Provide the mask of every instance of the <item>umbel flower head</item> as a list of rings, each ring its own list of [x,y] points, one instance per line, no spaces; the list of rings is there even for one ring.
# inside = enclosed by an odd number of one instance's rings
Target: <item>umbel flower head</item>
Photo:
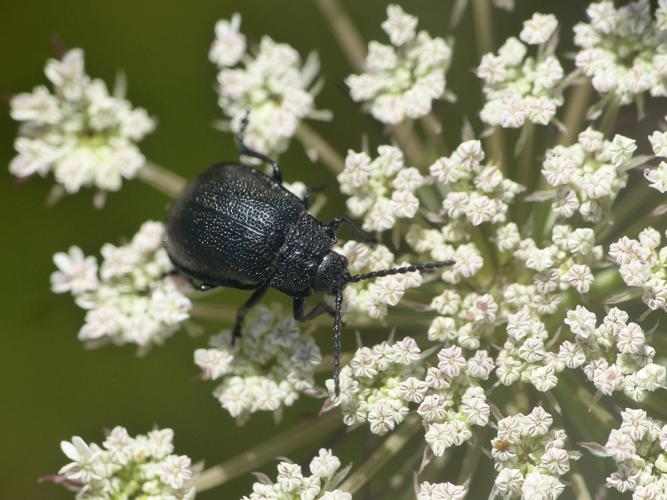
[[[20,93],[11,99],[11,117],[22,124],[14,146],[18,154],[12,161],[9,168],[12,174],[22,178],[37,174],[44,176],[52,172],[57,183],[63,186],[68,193],[74,193],[83,187],[91,186],[102,191],[116,191],[120,189],[123,178],[128,179],[135,177],[146,160],[136,144],[155,128],[155,123],[143,108],[134,108],[123,96],[122,86],[111,95],[105,82],[87,75],[84,68],[84,52],[80,49],[71,49],[60,60],[52,59],[46,63],[45,74],[53,86],[53,93],[45,86],[36,87],[32,93]]]
[[[192,476],[191,460],[188,456],[174,454],[174,447],[172,443],[174,432],[170,429],[156,429],[144,435],[130,436],[124,427],[116,426],[107,436],[101,446],[94,443],[88,444],[79,436],[74,436],[71,441],[61,441],[62,452],[72,461],[59,470],[59,475],[54,480],[63,482],[77,492],[77,499],[96,499],[135,498],[174,500],[192,500],[195,495],[195,489],[188,484]]]
[[[607,485],[621,492],[633,492],[632,499],[664,498],[667,494],[667,425],[663,422],[649,417],[644,410],[627,408],[621,413],[622,421],[620,428],[611,430],[606,444],[604,448],[604,454],[615,461],[617,468],[607,479]]]
[[[606,0],[592,3],[587,8],[589,23],[578,23],[574,28],[574,41],[580,48],[575,61],[577,66],[591,79],[593,87],[601,94],[613,97],[621,104],[627,104],[647,93],[653,96],[667,96],[667,55],[665,51],[667,44],[666,6],[663,1],[653,15],[649,0],[638,0],[616,7],[612,1]]]
[[[240,131],[242,120],[248,119],[245,141],[250,148],[274,156],[286,150],[290,140],[296,133],[301,121],[306,118],[328,119],[329,113],[315,110],[314,99],[320,88],[315,82],[319,69],[319,61],[315,52],[311,53],[303,64],[297,51],[287,44],[276,42],[268,36],[263,36],[256,50],[248,50],[245,36],[240,31],[241,16],[235,13],[231,21],[221,20],[215,26],[216,37],[209,53],[209,59],[219,67],[218,82],[219,105],[230,121],[226,126],[236,133]]]
[[[555,44],[547,43],[554,37],[558,27],[557,19],[552,15],[536,14],[525,23],[519,39],[511,37],[502,45],[497,54],[484,54],[476,73],[484,81],[483,90],[487,100],[479,116],[486,123],[493,126],[501,125],[507,128],[519,128],[527,121],[543,125],[548,124],[555,116],[557,110],[563,101],[562,93],[564,71],[555,54]],[[525,44],[538,46],[537,57],[527,56],[529,48]]]
[[[259,305],[246,318],[240,339],[233,346],[231,332],[227,330],[211,339],[211,347],[207,349],[197,349],[194,354],[195,363],[202,369],[204,378],[214,380],[221,379],[222,383],[217,388],[214,394],[224,408],[241,423],[252,413],[262,411],[277,411],[294,403],[301,393],[317,395],[313,371],[321,362],[320,350],[311,336],[301,332],[295,321],[276,308],[272,309]]]
[[[106,243],[101,250],[103,260],[99,268],[95,257],[86,257],[80,248],[72,246],[67,253],[59,252],[54,255],[54,261],[58,269],[51,276],[52,290],[56,293],[70,292],[74,297],[78,306],[87,311],[84,324],[79,333],[79,339],[97,344],[101,342],[111,342],[118,345],[133,343],[144,349],[155,344],[160,344],[177,330],[180,325],[189,318],[191,303],[185,293],[186,287],[169,276],[173,267],[162,245],[164,237],[164,227],[162,223],[149,221],[143,224],[129,244],[118,246]]]
[[[304,472],[302,467],[289,461],[281,461],[277,467],[278,473],[275,483],[266,476],[262,475],[259,481],[253,484],[251,494],[243,497],[243,500],[287,499],[312,500],[352,500],[352,494],[336,489],[342,481],[349,470],[349,466],[339,471],[341,462],[330,450],[322,448],[309,464],[310,475]]]
[[[407,118],[413,119],[423,117],[431,111],[433,100],[445,98],[446,92],[446,81],[445,76],[451,60],[452,50],[449,44],[442,38],[432,37],[425,31],[417,31],[418,18],[406,13],[397,5],[388,5],[387,10],[387,19],[381,26],[390,39],[391,45],[387,45],[374,41],[369,44],[363,73],[351,75],[346,79],[353,100],[363,102],[372,115],[381,122],[388,124],[397,124]]]
[[[560,478],[570,470],[572,459],[578,458],[579,454],[568,451],[565,446],[567,436],[562,429],[551,429],[553,417],[541,407],[537,406],[527,415],[519,413],[499,420],[497,436],[492,442],[492,454],[498,474],[495,481],[494,490],[504,498],[541,499],[556,499],[566,487]]]

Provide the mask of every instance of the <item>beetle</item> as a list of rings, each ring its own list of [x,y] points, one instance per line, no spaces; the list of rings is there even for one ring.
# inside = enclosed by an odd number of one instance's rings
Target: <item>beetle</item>
[[[380,277],[434,269],[451,265],[454,261],[438,261],[353,275],[349,273],[347,258],[331,249],[337,241],[336,234],[341,225],[347,225],[358,236],[363,234],[346,219],[337,217],[325,225],[308,212],[309,192],[301,199],[283,187],[279,164],[267,156],[248,148],[243,140],[248,121],[246,116],[236,137],[240,155],[254,158],[271,165],[273,175],[266,175],[257,169],[238,162],[224,162],[212,166],[191,181],[168,213],[165,247],[177,274],[181,274],[200,290],[221,287],[254,290],[248,300],[238,308],[231,342],[240,336],[244,318],[249,309],[259,301],[269,288],[277,289],[293,299],[293,315],[296,321],[306,321],[326,312],[333,317],[334,369],[335,394],[339,395],[341,316],[344,290],[347,284]],[[321,302],[308,312],[304,311],[305,300],[312,292],[335,296],[334,307]]]

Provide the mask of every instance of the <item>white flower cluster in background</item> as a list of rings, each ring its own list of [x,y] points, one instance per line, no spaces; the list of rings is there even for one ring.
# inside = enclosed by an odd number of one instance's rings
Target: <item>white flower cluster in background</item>
[[[62,451],[72,462],[62,468],[58,473],[67,481],[67,485],[77,490],[77,499],[147,498],[177,500],[192,500],[195,496],[195,488],[187,485],[192,475],[191,459],[186,456],[173,454],[173,433],[171,429],[154,430],[144,435],[130,436],[125,428],[117,426],[109,433],[101,447],[93,443],[89,445],[81,438],[75,435],[70,442],[66,441],[61,442]]]
[[[509,179],[505,178],[499,168],[492,164],[482,165],[485,155],[479,140],[470,140],[459,145],[451,156],[438,159],[435,163],[430,166],[430,173],[438,182],[446,186],[447,191],[442,204],[445,214],[451,219],[465,219],[473,225],[477,226],[485,222],[497,223],[505,221],[508,204],[512,202],[519,193],[523,191],[524,187]]]
[[[643,288],[642,300],[650,309],[667,311],[667,247],[660,247],[661,241],[661,234],[655,229],[650,226],[640,232],[637,239],[633,239],[623,236],[616,242],[610,245],[609,254],[619,267],[620,274],[624,282],[629,286]]]
[[[336,489],[343,480],[349,469],[345,468],[340,470],[340,460],[332,454],[331,450],[320,449],[319,454],[312,459],[309,466],[310,475],[305,474],[301,466],[288,461],[281,461],[277,467],[278,474],[274,484],[266,475],[258,475],[259,481],[252,485],[253,492],[248,496],[244,496],[242,500],[266,500],[270,499],[291,500],[352,500],[352,494]]]
[[[365,73],[348,76],[346,80],[353,101],[362,102],[376,119],[385,124],[397,124],[407,118],[414,119],[425,116],[431,111],[433,100],[446,97],[446,73],[452,57],[452,48],[443,38],[433,38],[425,31],[417,31],[418,18],[404,12],[399,5],[388,5],[387,10],[387,18],[382,27],[389,37],[391,45],[387,45],[374,41],[369,43],[365,64]]]
[[[465,486],[455,485],[449,482],[441,483],[422,482],[419,486],[419,490],[417,494],[417,500],[463,500],[467,493],[467,489]]]
[[[414,192],[425,183],[425,179],[416,168],[406,166],[402,151],[394,146],[384,145],[378,147],[378,156],[372,160],[367,153],[348,151],[344,169],[337,177],[341,192],[349,196],[345,202],[350,213],[357,218],[363,218],[363,230],[372,232],[383,231],[394,227],[397,218],[414,218],[419,207],[419,201]]]
[[[273,310],[265,306],[257,306],[246,316],[241,336],[232,347],[231,331],[226,331],[211,338],[211,348],[195,350],[194,361],[202,369],[204,378],[212,380],[222,379],[222,383],[213,391],[221,406],[242,423],[250,414],[259,411],[278,411],[284,406],[291,406],[302,393],[313,395],[317,393],[314,380],[314,368],[321,363],[320,350],[310,335],[302,334],[294,319],[282,319],[286,316],[279,310]]]
[[[644,410],[627,408],[621,413],[622,421],[620,428],[611,430],[605,447],[607,455],[616,462],[617,468],[607,479],[607,485],[614,488],[620,492],[633,492],[632,500],[667,498],[667,425],[660,421],[649,417]]]
[[[527,416],[521,413],[501,419],[498,423],[497,437],[492,440],[492,456],[495,462],[495,467],[498,472],[494,487],[495,492],[504,498],[520,498],[526,500],[538,499],[551,500],[560,496],[565,486],[561,479],[570,469],[570,461],[579,457],[577,453],[569,452],[565,447],[566,435],[562,429],[551,429],[553,417],[541,407],[537,405]]]
[[[36,87],[32,93],[20,93],[11,99],[11,117],[22,123],[14,145],[18,155],[11,161],[9,169],[12,174],[22,178],[37,174],[44,176],[52,172],[57,183],[63,186],[68,193],[75,193],[83,187],[92,186],[101,191],[116,191],[120,189],[123,178],[132,179],[146,162],[136,143],[154,129],[155,124],[143,108],[135,108],[121,95],[110,95],[106,85],[102,80],[89,77],[84,70],[84,52],[80,49],[72,49],[59,60],[51,59],[46,63],[45,74],[53,86],[53,93],[45,86]]]
[[[556,189],[555,198],[552,207],[557,216],[569,218],[578,213],[588,222],[599,222],[610,213],[611,207],[619,192],[627,183],[627,173],[624,168],[630,162],[637,147],[634,140],[620,135],[615,135],[612,141],[606,140],[601,132],[589,128],[579,134],[577,143],[570,146],[559,145],[547,151],[543,164],[542,173],[548,184]]]
[[[663,194],[667,192],[667,161],[663,160],[667,158],[667,132],[659,131],[655,131],[648,137],[655,155],[661,159],[661,160],[657,168],[650,169],[646,168],[644,171],[644,176],[649,182],[651,187]]]
[[[574,28],[574,43],[581,48],[576,55],[576,65],[591,79],[593,87],[601,94],[613,95],[621,104],[627,104],[647,92],[654,96],[667,96],[667,33],[665,29],[665,8],[664,3],[656,12],[657,20],[653,17],[649,0],[638,0],[616,7],[611,0],[591,3],[587,9],[590,23],[579,23]]]
[[[555,44],[544,45],[554,36],[559,26],[555,16],[536,13],[530,20],[524,22],[524,27],[520,35],[521,41],[514,37],[509,38],[499,50],[497,54],[489,53],[484,55],[476,73],[484,81],[483,90],[486,100],[480,115],[481,119],[489,125],[510,128],[521,128],[526,121],[546,125],[553,119],[559,106],[563,103],[562,86],[564,72],[560,63],[554,54]],[[537,58],[528,55],[528,48],[525,44],[538,46]]]
[[[396,343],[383,342],[372,347],[361,347],[355,353],[351,361],[340,370],[340,396],[334,397],[334,379],[327,379],[326,384],[332,402],[342,410],[344,423],[349,426],[355,426],[367,421],[373,434],[382,435],[393,429],[402,422],[408,413],[408,400],[403,397],[403,392],[400,387],[404,381],[421,377],[425,371],[421,364],[421,351],[412,337],[406,337]]]
[[[407,289],[420,286],[422,282],[421,274],[416,270],[415,272],[383,277],[372,280],[366,280],[348,285],[345,290],[344,313],[351,317],[360,312],[373,318],[382,318],[387,315],[388,306],[396,306],[405,293]],[[354,241],[348,241],[341,247],[334,249],[348,259],[348,271],[352,274],[360,274],[409,264],[405,262],[397,262],[392,252],[384,245],[370,245]]]
[[[72,246],[67,253],[61,252],[54,255],[54,262],[58,269],[51,276],[52,290],[56,293],[70,292],[75,298],[77,305],[86,310],[85,323],[79,333],[79,339],[96,343],[108,341],[118,345],[133,343],[143,348],[161,343],[175,332],[181,324],[188,319],[191,302],[185,294],[186,287],[178,281],[166,276],[174,269],[162,244],[164,237],[164,227],[162,223],[149,221],[144,223],[128,244],[120,246],[105,244],[101,250],[103,260],[99,268],[95,257],[85,257],[80,248]]]
[[[217,77],[219,98],[219,104],[223,112],[230,120],[229,127],[237,133],[246,114],[248,119],[245,141],[250,148],[269,155],[276,155],[286,150],[301,121],[306,118],[324,118],[328,113],[315,111],[314,97],[318,90],[314,82],[319,71],[319,60],[313,52],[303,64],[297,51],[287,44],[277,43],[268,36],[263,36],[256,51],[247,50],[245,36],[239,32],[241,16],[236,13],[230,21],[220,20],[215,26],[216,38],[209,53],[209,59],[218,66],[219,72]]]
[[[561,344],[558,358],[570,369],[582,367],[587,377],[602,394],[609,395],[616,391],[622,391],[634,401],[642,401],[647,393],[666,386],[667,382],[666,367],[652,362],[656,350],[648,344],[645,333],[639,325],[632,322],[628,323],[628,314],[617,308],[611,308],[598,327],[596,315],[582,306],[577,306],[576,309],[568,311],[565,322],[575,336],[575,342],[566,341]]]

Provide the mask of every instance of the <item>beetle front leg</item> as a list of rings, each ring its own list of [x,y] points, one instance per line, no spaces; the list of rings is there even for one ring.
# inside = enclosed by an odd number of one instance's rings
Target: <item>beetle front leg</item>
[[[332,236],[335,237],[335,234],[342,225],[346,225],[350,230],[354,237],[358,240],[365,243],[377,244],[377,240],[372,237],[367,235],[353,224],[352,222],[347,219],[339,217],[336,217],[327,225]]]
[[[244,318],[246,314],[256,303],[260,301],[263,296],[267,291],[269,287],[269,282],[260,286],[260,288],[256,289],[247,301],[237,310],[235,323],[232,336],[232,345],[234,345],[236,338],[241,337],[241,331]]]
[[[303,297],[293,299],[293,315],[295,320],[300,321],[308,321],[322,314],[327,313],[333,317],[335,312],[333,308],[324,303],[317,304],[312,310],[307,313],[304,313],[304,308],[305,302]]]

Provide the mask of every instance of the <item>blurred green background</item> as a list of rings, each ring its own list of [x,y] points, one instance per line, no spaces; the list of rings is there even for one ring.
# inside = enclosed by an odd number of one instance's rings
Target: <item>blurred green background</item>
[[[148,431],[154,424],[175,429],[177,451],[212,465],[221,462],[277,433],[271,415],[256,415],[240,430],[211,395],[214,384],[199,382],[191,353],[206,340],[179,334],[141,360],[131,348],[110,347],[89,351],[75,338],[84,317],[68,295],[53,295],[48,286],[53,254],[75,244],[96,255],[102,244],[131,236],[145,219],[163,219],[168,199],[137,180],[125,183],[120,193],[111,194],[103,211],[93,209],[91,190],[67,197],[51,210],[44,205],[53,179],[33,178],[21,185],[5,170],[11,158],[16,128],[5,104],[0,115],[0,162],[5,169],[0,176],[0,210],[2,214],[1,287],[0,391],[3,403],[0,413],[0,499],[70,499],[73,495],[56,485],[36,483],[39,476],[56,472],[66,462],[58,442],[75,434],[99,443],[105,428],[124,424],[132,434]],[[10,95],[46,83],[42,66],[54,53],[49,39],[57,33],[68,47],[84,47],[88,73],[112,83],[117,69],[126,72],[131,103],[144,107],[160,121],[157,130],[140,145],[148,158],[189,178],[213,162],[236,157],[232,137],[213,130],[210,123],[221,116],[214,88],[216,70],[207,58],[215,21],[238,11],[243,15],[242,31],[254,42],[264,33],[294,46],[303,55],[314,48],[320,53],[326,84],[317,106],[334,111],[335,121],[313,125],[340,151],[360,147],[362,133],[368,134],[371,146],[380,144],[382,130],[353,105],[343,90],[343,79],[351,71],[314,2],[287,0],[199,0],[194,2],[117,0],[108,3],[85,0],[5,0],[0,3],[0,93]],[[472,72],[477,60],[472,22],[469,13],[456,31],[455,57],[447,82],[460,99],[457,104],[439,103],[436,110],[443,121],[451,145],[459,138],[462,115],[474,118],[479,102],[479,87]],[[326,186],[329,202],[321,216],[326,220],[342,211],[343,204],[332,175],[322,165],[310,163],[297,142],[281,159],[286,179]],[[399,3],[420,18],[420,26],[435,35],[446,34],[452,1],[419,0]],[[385,40],[380,27],[387,1],[344,2],[366,39]],[[583,17],[582,2],[521,2],[560,15],[566,34],[574,20]],[[513,14],[496,10],[496,41],[518,32],[526,5]],[[249,491],[253,478],[248,474],[200,498],[236,498]],[[318,410],[320,402],[303,399],[285,413],[285,428]],[[343,460],[362,461],[363,432],[357,431],[341,452]],[[238,305],[245,295],[225,291],[225,301]],[[330,341],[326,328],[320,337],[322,348],[328,349]],[[310,456],[312,449],[291,454],[296,461]],[[280,300],[275,293],[266,300]]]

